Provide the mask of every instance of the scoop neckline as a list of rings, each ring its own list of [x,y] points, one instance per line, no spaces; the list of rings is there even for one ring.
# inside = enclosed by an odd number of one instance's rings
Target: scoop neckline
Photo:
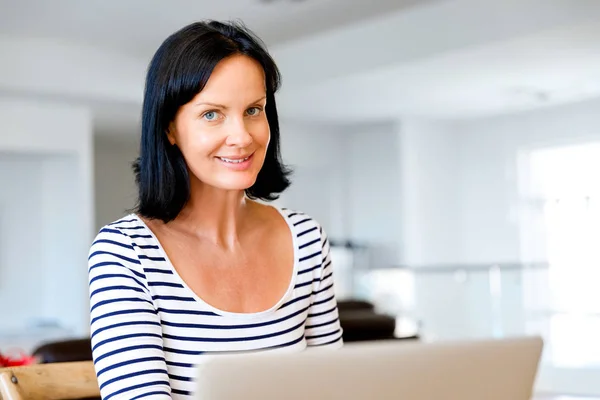
[[[184,288],[196,302],[215,314],[219,316],[250,319],[271,314],[278,310],[288,299],[293,292],[297,278],[299,263],[299,252],[298,248],[297,237],[294,231],[294,226],[288,215],[280,208],[270,205],[266,205],[277,211],[285,221],[288,227],[290,235],[292,236],[293,256],[293,269],[289,285],[285,293],[273,306],[266,310],[252,313],[247,313],[233,312],[222,310],[210,304],[204,300],[193,290],[187,284],[177,271],[156,235],[143,220],[140,216],[135,213],[131,215],[139,221],[149,233],[156,244],[160,253],[165,260],[169,269]]]

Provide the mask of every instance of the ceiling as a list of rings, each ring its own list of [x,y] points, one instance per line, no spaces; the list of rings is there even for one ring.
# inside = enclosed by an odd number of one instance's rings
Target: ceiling
[[[164,39],[173,32],[191,22],[208,18],[221,20],[240,19],[270,45],[279,44],[302,37],[318,34],[344,25],[361,21],[432,0],[219,0],[19,0],[0,0],[0,34],[19,36],[49,37],[94,45],[132,55],[149,58]]]
[[[0,64],[0,91],[30,94],[43,89],[46,97],[56,97],[87,104],[94,112],[98,132],[137,132],[144,72],[149,58],[166,36],[187,23],[203,18],[222,19],[240,18],[266,41],[283,74],[283,89],[278,98],[281,118],[303,122],[350,123],[399,119],[414,116],[439,119],[469,118],[514,112],[587,99],[600,95],[600,0],[273,0],[272,4],[257,0],[126,0],[0,0],[0,51],[14,62]],[[20,42],[3,38],[43,38],[45,42],[32,42],[29,50],[23,50]],[[13,84],[11,74],[28,80],[30,86]],[[78,44],[68,48],[56,42]]]
[[[285,94],[286,115],[292,114],[298,119],[310,118],[318,110],[326,110],[328,120],[363,121],[367,119],[382,119],[406,116],[442,119],[461,119],[515,112],[585,100],[600,96],[600,26],[596,21],[549,30],[517,38],[459,50],[332,79],[319,85],[296,90]],[[336,93],[335,101],[331,101],[331,93]]]

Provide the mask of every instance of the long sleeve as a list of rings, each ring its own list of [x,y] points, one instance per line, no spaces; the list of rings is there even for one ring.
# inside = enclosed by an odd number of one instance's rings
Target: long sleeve
[[[328,238],[325,232],[321,229],[321,243],[322,249],[321,254],[322,262],[320,282],[317,289],[313,294],[312,302],[308,312],[308,316],[305,328],[305,336],[308,346],[324,346],[337,348],[343,346],[342,333],[342,329],[340,325],[339,316],[333,285],[333,269],[330,254],[330,246]]]
[[[170,399],[169,380],[163,350],[163,342],[160,321],[146,282],[146,277],[137,255],[131,238],[113,227],[107,226],[100,231],[91,247],[88,260],[89,271],[90,308],[92,353],[102,399]]]

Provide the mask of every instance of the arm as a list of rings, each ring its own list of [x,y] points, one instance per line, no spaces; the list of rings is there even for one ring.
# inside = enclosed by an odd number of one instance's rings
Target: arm
[[[313,346],[339,348],[343,345],[342,334],[333,285],[332,266],[330,255],[330,245],[326,234],[321,228],[322,263],[321,274],[321,280],[316,290],[313,294],[312,302],[308,312],[308,316],[305,328],[305,336],[308,346]]]
[[[114,228],[106,227],[101,230],[91,247],[88,261],[89,269],[90,308],[92,353],[102,399],[136,399],[141,398],[170,399],[170,389],[162,343],[162,332],[160,322],[149,291],[146,284],[146,278],[130,238]]]

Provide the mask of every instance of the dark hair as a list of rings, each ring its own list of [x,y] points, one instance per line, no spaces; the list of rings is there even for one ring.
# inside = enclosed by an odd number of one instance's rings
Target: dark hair
[[[280,152],[280,138],[278,118],[274,94],[280,86],[280,75],[279,70],[260,39],[240,23],[226,23],[215,21],[204,21],[191,24],[174,33],[163,42],[151,60],[147,73],[142,113],[142,128],[139,158],[133,164],[138,193],[138,198],[135,211],[144,217],[168,222],[176,218],[189,199],[190,193],[189,172],[182,154],[178,147],[169,142],[167,136],[168,126],[174,119],[179,108],[189,102],[203,89],[216,65],[223,59],[236,54],[246,55],[258,61],[264,70],[266,82],[266,114],[271,136],[264,163],[253,186],[246,190],[246,195],[250,198],[268,201],[276,199],[290,184],[288,177],[291,172],[282,162]]]

